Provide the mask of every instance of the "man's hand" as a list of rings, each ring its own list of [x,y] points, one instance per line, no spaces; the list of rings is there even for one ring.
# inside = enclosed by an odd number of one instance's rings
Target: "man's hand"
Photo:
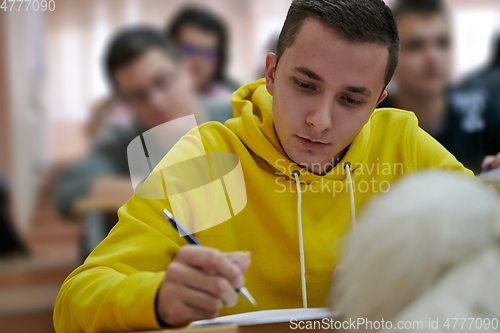
[[[171,326],[178,326],[197,320],[215,318],[220,308],[224,306],[228,307],[235,306],[237,299],[237,294],[235,290],[243,286],[243,275],[250,263],[249,252],[240,252],[224,253],[212,248],[190,245],[182,247],[172,263],[167,267],[165,278],[159,289],[156,304],[157,313],[162,321]]]
[[[488,171],[494,169],[500,169],[500,153],[499,153],[495,155],[490,155],[485,157],[482,163],[482,169]]]

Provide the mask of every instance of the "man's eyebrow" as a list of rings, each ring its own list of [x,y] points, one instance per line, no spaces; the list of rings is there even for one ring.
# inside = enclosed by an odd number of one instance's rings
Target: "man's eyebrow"
[[[298,67],[294,68],[294,70],[301,73],[305,75],[311,79],[321,82],[323,82],[323,79],[317,74],[311,70],[305,67],[301,66],[302,67]]]
[[[301,73],[305,75],[311,79],[321,82],[323,82],[323,78],[311,70],[305,67],[301,66],[302,67],[298,67],[294,68],[294,70]],[[367,97],[371,97],[372,93],[370,89],[366,87],[354,86],[347,86],[343,88],[353,93],[355,93],[367,96]]]
[[[371,90],[365,87],[350,86],[346,86],[348,87],[343,88],[350,92],[359,94],[364,95],[368,97],[370,97],[372,94]]]

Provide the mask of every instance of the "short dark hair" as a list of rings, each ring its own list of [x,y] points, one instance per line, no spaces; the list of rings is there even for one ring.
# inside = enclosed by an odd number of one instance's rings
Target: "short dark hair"
[[[120,68],[127,65],[140,57],[147,51],[154,48],[158,49],[162,51],[173,60],[176,61],[179,57],[177,48],[174,43],[166,37],[159,31],[154,28],[145,26],[139,26],[123,30],[113,37],[108,46],[104,61],[105,72],[111,85],[115,87],[114,73]]]
[[[385,85],[389,83],[397,66],[400,46],[397,26],[390,8],[381,0],[293,0],[287,14],[286,20],[279,36],[277,50],[277,62],[288,47],[292,46],[300,28],[307,18],[314,18],[332,29],[343,39],[354,42],[370,42],[387,46],[389,53],[385,78]]]
[[[446,13],[446,8],[441,0],[398,0],[392,4],[392,8],[393,14],[396,18],[405,14],[415,14],[413,13],[422,14],[442,14]]]
[[[192,26],[204,31],[211,32],[217,35],[219,42],[217,53],[217,64],[214,79],[217,81],[223,81],[225,78],[225,69],[228,58],[227,52],[228,42],[228,34],[227,29],[223,21],[214,14],[204,9],[195,7],[187,7],[183,9],[176,15],[171,24],[166,30],[167,35],[178,43],[181,29],[187,26]]]

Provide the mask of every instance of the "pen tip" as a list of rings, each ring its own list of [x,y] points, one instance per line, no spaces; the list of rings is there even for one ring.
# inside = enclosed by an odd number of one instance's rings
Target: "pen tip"
[[[248,290],[244,287],[243,287],[239,289],[239,293],[248,301],[255,306],[257,306],[257,303],[253,297]]]

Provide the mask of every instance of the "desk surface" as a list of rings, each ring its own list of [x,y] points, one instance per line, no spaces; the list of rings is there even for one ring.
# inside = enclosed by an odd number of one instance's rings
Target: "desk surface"
[[[91,211],[97,211],[105,213],[115,213],[134,193],[131,183],[130,178],[126,177],[110,176],[102,176],[95,179],[92,183],[89,195],[78,200],[73,207],[73,211],[79,216]]]
[[[174,333],[174,332],[178,333],[182,332],[187,333],[214,333],[218,332],[223,333],[238,333],[239,326],[234,325],[226,325],[222,326],[209,327],[197,328],[187,328],[173,329],[169,329],[149,331],[139,331],[133,333],[165,333],[170,332]]]
[[[256,325],[242,326],[228,325],[212,326],[197,328],[171,329],[152,331],[147,331],[133,332],[136,333],[165,333],[169,332],[174,333],[284,333],[300,331],[298,328],[292,329],[289,322],[284,322],[278,323]],[[327,332],[326,330],[318,329],[307,329],[306,332],[319,333],[323,333]],[[317,323],[317,327],[320,327],[321,321],[319,320],[313,320]]]
[[[79,200],[76,203],[74,210],[77,215],[81,215],[91,211],[110,212],[115,212],[127,201],[122,198],[106,197],[107,198],[95,197],[87,197]]]
[[[486,184],[491,186],[496,189],[497,192],[500,193],[500,180],[491,180],[487,181],[482,181]]]

